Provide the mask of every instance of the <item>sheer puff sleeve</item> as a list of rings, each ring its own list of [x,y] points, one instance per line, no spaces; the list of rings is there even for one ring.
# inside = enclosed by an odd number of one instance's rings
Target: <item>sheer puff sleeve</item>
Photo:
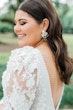
[[[3,74],[2,80],[3,90],[4,95],[1,101],[0,102],[0,110],[29,110],[34,101],[37,89],[39,82],[39,73],[38,68],[39,62],[37,52],[31,47],[27,46],[25,47],[13,50],[9,59],[9,61],[7,65],[7,69],[6,70]]]

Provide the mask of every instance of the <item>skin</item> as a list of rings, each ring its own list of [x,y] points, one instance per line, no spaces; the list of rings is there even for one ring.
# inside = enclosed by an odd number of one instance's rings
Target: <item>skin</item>
[[[44,19],[41,24],[37,23],[37,22],[32,16],[25,12],[21,10],[17,10],[15,16],[15,22],[14,31],[17,36],[18,36],[19,42],[19,46],[22,46],[20,47],[28,45],[35,47],[42,39],[42,38],[41,34],[44,29],[45,32],[48,26],[49,22],[47,19]]]

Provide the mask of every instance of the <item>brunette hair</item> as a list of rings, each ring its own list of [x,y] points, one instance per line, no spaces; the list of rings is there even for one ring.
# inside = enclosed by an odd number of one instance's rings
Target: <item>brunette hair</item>
[[[64,41],[62,35],[62,26],[59,18],[56,12],[54,7],[50,1],[48,0],[27,0],[27,1],[22,3],[19,7],[18,9],[26,12],[29,14],[40,24],[44,18],[47,18],[49,20],[50,24],[48,27],[47,32],[49,33],[49,37],[47,39],[49,45],[54,55],[55,55],[56,63],[57,68],[60,70],[59,75],[61,79],[65,84],[69,84],[71,75],[72,75],[73,69],[73,59],[72,59],[68,57],[67,46]]]

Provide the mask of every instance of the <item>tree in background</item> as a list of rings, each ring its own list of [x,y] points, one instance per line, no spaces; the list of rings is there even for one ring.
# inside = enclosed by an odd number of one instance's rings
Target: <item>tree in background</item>
[[[73,7],[66,3],[65,4],[60,2],[60,0],[52,0],[53,4],[54,3],[56,10],[60,17],[62,22],[64,32],[63,30],[63,32],[68,33],[73,33]],[[69,1],[68,2],[69,4]]]
[[[15,12],[17,9],[20,3],[24,1],[25,0],[18,0],[12,1],[14,0],[9,0],[5,5],[7,8],[7,12],[3,15],[0,17],[0,20],[3,22],[7,22],[11,24],[12,26],[14,23],[14,16]]]

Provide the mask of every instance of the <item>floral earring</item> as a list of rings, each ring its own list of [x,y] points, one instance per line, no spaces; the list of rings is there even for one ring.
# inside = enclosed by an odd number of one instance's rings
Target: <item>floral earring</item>
[[[41,36],[42,34],[42,37],[46,42],[49,35],[48,33],[43,30]]]

